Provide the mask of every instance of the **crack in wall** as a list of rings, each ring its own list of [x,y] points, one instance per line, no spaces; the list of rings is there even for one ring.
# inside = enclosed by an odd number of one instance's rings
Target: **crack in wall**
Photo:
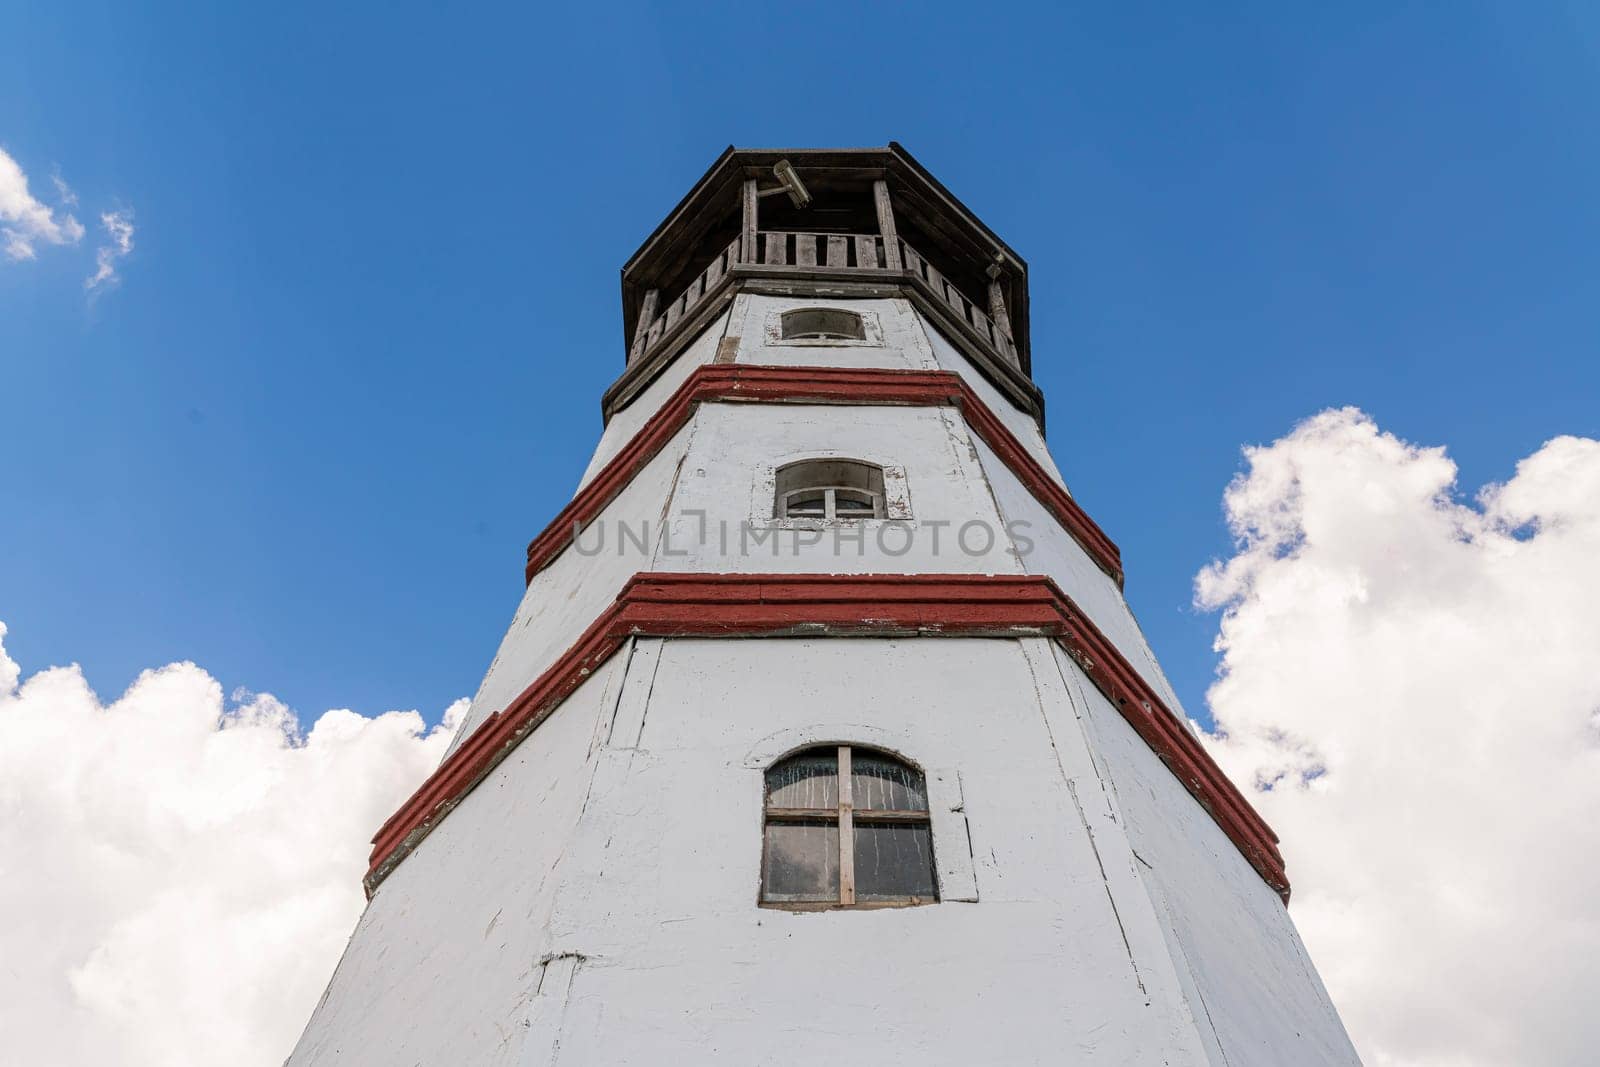
[[[520,1061],[527,1067],[554,1067],[560,1057],[563,1031],[574,984],[579,971],[590,959],[588,955],[573,951],[546,954],[538,960],[539,977],[532,994],[530,1011],[523,1021],[524,1031],[533,1031],[536,1026],[539,1032],[531,1035]],[[555,981],[561,984],[547,992],[546,987],[552,968],[559,972]]]
[[[1129,839],[1130,852],[1136,862],[1150,872],[1150,877],[1140,876],[1140,881],[1156,910],[1163,927],[1163,935],[1170,953],[1175,953],[1173,964],[1189,976],[1189,985],[1199,1003],[1213,1045],[1226,1067],[1230,1061],[1198,979],[1178,932],[1175,917],[1157,878],[1155,866],[1136,850]],[[1078,673],[1064,670],[1058,658],[1052,653],[1052,660],[1064,685],[1068,687],[1069,700],[1085,737],[1095,739],[1088,747],[1090,757],[1102,787],[1119,811],[1120,805],[1115,781],[1104,766],[1096,750],[1101,739],[1094,723],[1087,715],[1088,697]],[[1070,699],[1073,690],[1077,693],[1077,700]],[[1188,1010],[1193,1019],[1193,1010],[1191,1006]]]
[[[652,662],[650,676],[642,702],[640,713],[638,730],[630,747],[636,750],[642,748],[642,738],[653,696],[654,688],[667,648],[666,639],[658,639],[660,643]]]
[[[999,529],[1004,532],[1009,547],[1004,552],[1015,560],[1019,573],[1034,573],[1028,566],[1025,554],[1017,549],[1015,535],[1012,531],[1011,520],[999,497],[970,427],[963,418],[960,423],[967,436],[967,447],[978,470],[979,478],[994,509]]]
[[[700,421],[698,406],[686,426],[683,447],[673,471],[672,477],[665,493],[658,518],[658,530],[650,561],[652,569],[659,569],[662,556],[683,556],[687,551],[670,552],[669,518],[684,467],[693,447],[694,440]],[[619,527],[619,538],[623,535],[624,527]]]
[[[640,643],[638,638],[630,638],[627,642],[627,650],[617,674],[617,689],[615,699],[610,701],[610,714],[605,726],[603,742],[598,735],[591,741],[588,757],[592,759],[597,748],[603,745],[609,747],[614,733],[618,714],[627,693],[627,679]]]
[[[1026,648],[1019,642],[1018,649],[1027,668],[1046,734],[1051,746],[1059,772],[1072,800],[1073,807],[1087,836],[1113,916],[1116,923],[1139,990],[1149,1004],[1149,992],[1144,982],[1114,895],[1094,829],[1084,809],[1077,790],[1076,779],[1069,775],[1062,760],[1061,750],[1054,736],[1039,678]]]

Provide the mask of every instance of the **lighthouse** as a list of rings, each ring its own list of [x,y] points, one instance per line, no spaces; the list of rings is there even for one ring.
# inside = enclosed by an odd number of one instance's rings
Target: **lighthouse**
[[[622,371],[601,399],[606,429],[571,501],[529,544],[521,601],[444,762],[374,836],[365,911],[289,1065],[581,1065],[1068,1064],[1300,1067],[1359,1062],[1286,910],[1290,887],[1275,835],[1202,749],[1123,597],[1124,560],[1062,476],[1094,459],[1046,450],[1044,397],[1033,382],[1027,264],[902,147],[725,151],[622,268]]]

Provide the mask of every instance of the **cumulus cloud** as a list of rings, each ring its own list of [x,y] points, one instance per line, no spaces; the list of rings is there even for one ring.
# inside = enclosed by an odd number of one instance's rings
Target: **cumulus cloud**
[[[1223,611],[1217,644],[1223,667],[1208,697],[1220,733],[1209,741],[1214,754],[1280,832],[1295,887],[1293,914],[1358,1046],[1372,1065],[1589,1064],[1600,1044],[1600,1016],[1592,1007],[1600,971],[1600,606],[1600,441],[1559,436],[1517,464],[1515,476],[1465,502],[1455,492],[1456,467],[1442,448],[1416,447],[1384,432],[1358,410],[1321,413],[1269,446],[1246,450],[1247,469],[1226,492],[1225,505],[1238,549],[1197,576],[1197,604]]]
[[[102,704],[76,666],[39,671],[26,680],[0,644],[0,915],[0,1025],[7,1063],[155,1065],[281,1063],[313,1009],[363,905],[360,881],[371,834],[439,761],[466,701],[451,706],[441,727],[428,731],[417,712],[391,712],[370,719],[347,710],[328,710],[302,735],[292,712],[268,694],[240,694],[225,702],[220,684],[191,662],[145,671],[119,699]]]
[[[132,251],[134,231],[131,210],[124,210],[102,213],[101,222],[110,242],[96,249],[96,271],[84,281],[85,289],[93,292],[104,287],[116,286],[121,280],[115,269],[117,261],[127,256]]]
[[[58,245],[74,244],[82,238],[85,228],[70,214],[56,212],[35,198],[30,191],[27,176],[21,167],[4,149],[0,147],[0,244],[7,258],[16,261],[33,259],[36,255],[36,246],[41,243]]]

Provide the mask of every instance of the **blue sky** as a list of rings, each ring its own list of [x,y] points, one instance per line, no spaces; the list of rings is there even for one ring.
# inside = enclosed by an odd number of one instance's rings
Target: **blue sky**
[[[622,367],[617,278],[619,265],[725,145],[865,145],[900,140],[1031,263],[1035,374],[1049,401],[1050,441],[1076,495],[1123,549],[1130,598],[1190,712],[1202,711],[1217,620],[1190,607],[1194,571],[1230,547],[1219,501],[1247,443],[1266,443],[1326,406],[1357,404],[1405,439],[1447,446],[1474,491],[1555,434],[1598,432],[1600,18],[1591,8],[1467,3],[1440,7],[1238,5],[1197,14],[1185,6],[819,5],[356,10],[285,3],[234,11],[158,5],[9,5],[0,37],[0,146],[28,172],[33,194],[53,204],[52,171],[75,189],[86,226],[104,210],[131,210],[138,233],[116,289],[85,297],[98,233],[0,268],[0,607],[10,654],[28,670],[78,660],[104,698],[120,692],[141,668],[192,658],[229,687],[269,689],[298,709],[418,707],[431,718],[475,687],[520,596],[522,550],[568,497],[600,431],[598,396]]]

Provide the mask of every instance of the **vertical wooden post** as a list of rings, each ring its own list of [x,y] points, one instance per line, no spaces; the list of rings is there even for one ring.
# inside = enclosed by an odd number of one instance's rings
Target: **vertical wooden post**
[[[995,263],[988,267],[987,272],[990,280],[988,287],[988,313],[997,330],[1004,338],[1008,344],[1014,343],[1009,315],[1005,303],[1002,282],[1004,271],[997,256]]]
[[[839,820],[839,836],[840,902],[843,906],[856,904],[854,860],[853,805],[851,748],[842,744],[838,749],[839,794],[840,813]]]
[[[648,332],[655,318],[660,293],[659,289],[652,288],[645,293],[639,312],[629,356],[629,363],[641,356]]]
[[[758,202],[757,179],[747,179],[743,186],[742,233],[740,262],[746,264],[755,264],[760,262],[760,255],[757,242],[758,222]]]
[[[903,267],[888,186],[885,180],[874,180],[874,197],[877,215],[884,246],[886,269],[900,271]]]

